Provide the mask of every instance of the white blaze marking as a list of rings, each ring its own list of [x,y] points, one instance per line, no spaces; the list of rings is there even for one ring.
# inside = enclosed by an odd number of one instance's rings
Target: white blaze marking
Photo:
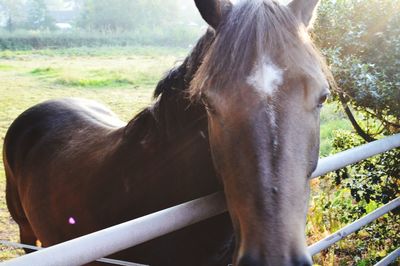
[[[267,58],[263,57],[255,66],[251,74],[247,79],[247,83],[252,86],[259,91],[265,93],[269,96],[273,96],[273,95],[280,85],[282,85],[283,79],[283,70],[274,64]]]
[[[273,97],[278,88],[282,85],[283,81],[283,77],[284,71],[281,69],[265,56],[258,61],[253,70],[251,74],[247,79],[247,83],[260,93],[268,96],[273,99]],[[276,150],[279,144],[277,133],[277,126],[274,107],[271,101],[268,110],[270,120],[272,143],[273,149]]]

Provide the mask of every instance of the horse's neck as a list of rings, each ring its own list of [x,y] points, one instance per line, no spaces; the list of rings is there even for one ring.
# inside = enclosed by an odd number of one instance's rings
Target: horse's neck
[[[192,50],[190,54],[179,67],[177,67],[168,72],[166,76],[157,85],[154,96],[159,98],[154,105],[148,109],[158,125],[157,129],[163,133],[162,135],[166,140],[170,140],[182,134],[193,134],[193,128],[197,128],[198,131],[207,131],[207,125],[205,122],[206,113],[204,108],[197,103],[193,103],[188,99],[190,83],[199,67],[206,53],[214,40],[215,34],[213,30],[208,30],[200,39]]]
[[[138,119],[147,121],[144,126],[150,135],[162,142],[167,142],[171,141],[178,136],[184,134],[191,134],[194,127],[199,126],[199,121],[204,119],[206,114],[204,108],[197,103],[192,103],[188,98],[188,92],[193,73],[197,68],[199,57],[198,49],[194,49],[189,57],[187,57],[181,65],[169,71],[166,75],[157,85],[154,95],[156,99],[153,105],[146,109],[133,120],[133,122]],[[200,127],[203,131],[208,126],[203,123]]]
[[[136,168],[142,169],[137,172],[147,171],[145,158],[151,162],[158,161],[168,161],[167,169],[180,169],[180,172],[168,174],[166,170],[164,175],[162,170],[148,175],[157,179],[175,175],[179,178],[186,174],[188,178],[194,174],[192,185],[197,186],[199,181],[198,177],[206,175],[204,182],[207,187],[208,178],[213,180],[211,187],[215,187],[215,175],[211,160],[208,141],[206,112],[203,106],[197,103],[192,103],[188,98],[188,93],[190,82],[198,66],[213,38],[213,34],[208,32],[198,43],[188,58],[178,67],[171,70],[158,84],[154,95],[157,99],[153,105],[145,109],[130,122],[124,130],[124,140],[121,148],[124,158],[128,158]],[[196,169],[206,169],[205,173],[199,170],[195,173]],[[143,162],[137,165],[136,161]]]
[[[118,176],[119,172],[128,190],[135,188],[136,193],[128,193],[126,202],[147,202],[143,206],[143,213],[139,209],[137,215],[145,215],[144,210],[156,211],[165,208],[220,190],[219,184],[215,174],[210,154],[207,133],[207,121],[194,106],[187,108],[186,103],[178,100],[164,98],[164,100],[151,107],[144,110],[134,120],[130,122],[125,130],[123,138],[118,150],[110,159],[109,163]],[[150,190],[157,198],[165,200],[146,201]]]
[[[188,101],[184,92],[177,92],[172,95],[163,95],[159,100],[152,108],[151,110],[158,125],[161,135],[165,141],[172,141],[175,139],[187,134],[192,134],[196,131],[203,131],[207,129],[206,116],[204,108],[200,105],[191,103]]]

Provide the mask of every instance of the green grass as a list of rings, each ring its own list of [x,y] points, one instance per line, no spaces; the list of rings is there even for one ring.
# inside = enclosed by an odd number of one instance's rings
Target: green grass
[[[65,86],[80,87],[95,88],[114,87],[118,87],[123,86],[132,85],[135,83],[134,82],[128,79],[121,77],[120,76],[116,74],[117,75],[111,75],[111,77],[103,77],[95,78],[97,77],[87,78],[66,78],[68,79],[62,78],[55,80],[55,84],[57,84]]]
[[[321,111],[321,117],[320,140],[320,157],[326,157],[332,153],[332,141],[334,134],[336,130],[351,130],[352,128],[351,123],[347,120],[345,115],[340,107],[338,107],[336,103],[327,103]]]
[[[47,67],[43,68],[36,68],[29,72],[33,75],[41,76],[46,75],[46,76],[51,75],[55,75],[59,72],[57,70],[50,67]]]
[[[0,71],[9,71],[13,69],[13,67],[9,65],[3,64],[1,64],[0,67]]]

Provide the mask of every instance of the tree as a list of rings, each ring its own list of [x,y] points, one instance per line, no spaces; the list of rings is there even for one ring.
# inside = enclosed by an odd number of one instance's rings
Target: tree
[[[37,30],[50,29],[54,29],[54,22],[48,11],[47,6],[44,0],[30,0],[28,3],[28,9],[27,28]]]
[[[400,133],[400,0],[325,0],[320,7],[319,14],[314,30],[314,38],[323,51],[327,58],[338,86],[333,91],[333,98],[343,107],[351,122],[356,133],[343,131],[336,131],[333,145],[336,153],[385,136]],[[395,149],[337,171],[332,179],[322,181],[335,188],[338,194],[349,194],[350,201],[335,200],[335,209],[329,211],[342,214],[347,223],[364,215],[377,207],[387,203],[400,195],[400,149]],[[353,250],[336,248],[335,254],[346,253],[359,260],[354,263],[360,265],[372,265],[398,246],[400,242],[400,226],[397,215],[392,213],[380,218],[381,222],[369,225],[364,231],[369,235],[368,241],[361,239],[356,235],[350,237],[348,241],[355,241],[353,246],[358,246]]]
[[[84,9],[77,24],[83,28],[104,31],[127,31],[142,28],[151,28],[163,26],[169,22],[165,20],[166,17],[175,18],[172,11],[177,10],[175,1],[151,0],[86,0],[84,3]]]
[[[0,0],[0,5],[4,11],[6,18],[7,22],[6,26],[8,30],[13,30],[19,27],[23,26],[26,20],[26,12],[25,7],[26,9],[25,1],[21,0]]]
[[[6,26],[7,31],[12,32],[14,31],[14,24],[12,20],[12,17],[10,17],[7,19]]]
[[[400,71],[400,26],[400,0],[326,0],[321,7],[319,16],[314,30],[316,40],[328,58],[340,90],[334,91],[334,97],[342,103],[357,132],[365,141],[370,141],[380,134],[392,134],[400,131]],[[349,106],[359,113],[358,119],[363,121],[357,121]],[[377,124],[372,127],[362,126],[368,122]]]

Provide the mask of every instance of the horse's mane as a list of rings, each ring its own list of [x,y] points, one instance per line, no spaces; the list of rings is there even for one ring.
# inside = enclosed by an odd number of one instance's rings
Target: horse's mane
[[[150,106],[144,109],[131,120],[125,128],[125,136],[133,139],[131,135],[143,134],[142,138],[152,138],[155,134],[159,135],[161,134],[166,138],[171,135],[170,129],[173,125],[175,129],[185,125],[177,121],[191,105],[188,96],[188,91],[190,84],[202,61],[207,50],[208,50],[214,39],[215,34],[213,30],[209,29],[200,39],[192,50],[188,57],[178,66],[168,71],[162,79],[158,83],[153,95],[155,102]],[[169,125],[172,119],[175,124]]]
[[[154,98],[156,98],[164,93],[170,92],[170,90],[174,90],[183,91],[188,89],[191,81],[199,67],[205,55],[214,39],[215,34],[213,30],[208,29],[206,33],[201,37],[187,58],[186,58],[181,65],[167,72],[163,79],[159,81],[154,92]]]
[[[191,93],[192,97],[198,97],[204,89],[215,89],[227,87],[243,82],[252,70],[258,59],[266,56],[284,69],[288,67],[312,76],[318,66],[322,68],[329,79],[330,73],[322,57],[311,41],[304,26],[297,20],[288,7],[280,4],[274,0],[243,0],[232,7],[232,11],[220,26],[219,31],[203,62],[191,84]]]

